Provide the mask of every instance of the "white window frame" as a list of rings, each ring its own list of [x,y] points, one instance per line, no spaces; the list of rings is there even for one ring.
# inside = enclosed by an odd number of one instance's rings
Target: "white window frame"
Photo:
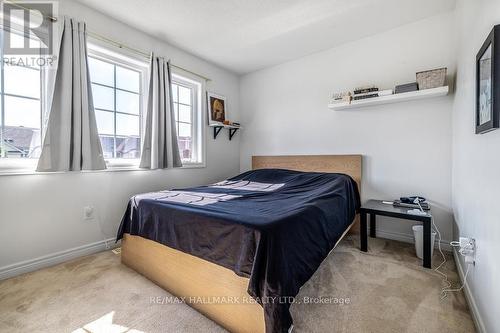
[[[195,168],[206,167],[206,154],[204,126],[203,126],[205,119],[204,104],[203,100],[204,82],[192,75],[185,73],[179,69],[171,72],[172,79],[172,83],[192,89],[192,125],[193,129],[192,133],[193,141],[193,147],[192,156],[196,156],[196,160],[187,162],[183,161],[183,168]]]
[[[188,85],[194,89],[193,98],[193,156],[196,156],[196,162],[183,162],[183,168],[201,168],[206,167],[206,140],[205,127],[206,117],[205,82],[196,76],[190,74],[180,70],[174,70],[172,73],[172,81],[184,85]],[[145,58],[121,49],[119,51],[102,42],[90,38],[87,44],[88,48],[88,55],[109,62],[116,62],[119,66],[130,67],[135,70],[141,69],[142,78],[141,91],[141,107],[140,116],[141,122],[140,126],[141,142],[142,147],[142,134],[144,130],[144,112],[147,107],[147,97],[149,77],[149,62]],[[34,172],[39,159],[4,158],[0,158],[0,175],[48,174],[44,172],[40,173]],[[106,159],[107,170],[93,171],[88,172],[139,170],[139,165],[140,159],[118,159]],[[45,130],[47,111],[47,76],[44,72],[42,75],[41,87],[42,93],[40,97],[42,106],[41,117],[42,115],[42,138]],[[66,172],[55,172],[58,174]]]
[[[93,41],[87,43],[88,52],[88,56],[106,62],[128,68],[135,71],[139,71],[141,75],[141,83],[139,92],[141,99],[139,114],[140,123],[139,128],[140,145],[142,149],[142,144],[144,128],[144,113],[147,107],[148,77],[148,73],[149,63],[144,59],[140,59],[128,53],[122,52],[119,53],[106,47],[104,47]],[[111,170],[130,169],[139,169],[140,158],[136,159],[116,158],[105,159],[107,168]]]
[[[34,172],[38,163],[39,158],[9,158],[0,156],[0,174],[27,173]],[[40,77],[40,125],[41,123],[40,132],[41,139],[40,146],[41,148],[43,144],[43,138],[45,133],[48,114],[48,100],[47,102],[48,91],[47,84],[49,83],[47,78],[48,78],[47,68],[41,66],[39,67]],[[4,64],[3,60],[0,65],[1,69],[1,80],[2,92],[0,92],[0,102],[2,103],[0,117],[0,125],[3,126],[4,121],[5,109],[4,98],[5,100]],[[0,27],[0,34],[15,33],[23,36],[30,39],[31,35],[25,33],[22,25],[18,27],[17,24],[12,24],[10,32],[4,26]],[[0,58],[4,59],[3,46],[0,43]],[[1,35],[1,40],[5,42],[5,37]],[[18,96],[22,98],[28,98],[23,96]]]

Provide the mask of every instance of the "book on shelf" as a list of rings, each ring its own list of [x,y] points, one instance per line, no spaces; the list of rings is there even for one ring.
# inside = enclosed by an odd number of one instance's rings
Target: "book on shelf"
[[[365,93],[353,94],[352,96],[356,97],[357,96],[377,95],[380,96],[388,95],[392,94],[392,90],[390,89],[386,89],[388,90],[383,90],[371,92]]]
[[[353,96],[353,100],[360,100],[368,98],[379,97],[383,96],[392,95],[392,90],[390,89],[386,90],[379,91],[366,93],[354,94]]]
[[[376,87],[370,87],[368,88],[357,88],[353,94],[344,92],[342,93],[334,93],[330,101],[330,104],[351,103],[351,101],[356,101],[376,97],[391,95],[394,93],[391,89],[384,90],[380,90]]]
[[[362,94],[374,92],[379,90],[379,88],[377,87],[362,87],[358,88],[354,88],[356,89],[352,92],[355,94]]]
[[[361,95],[354,95],[353,98],[354,101],[359,100],[361,100],[375,97],[379,97],[379,95],[377,94],[365,94]]]

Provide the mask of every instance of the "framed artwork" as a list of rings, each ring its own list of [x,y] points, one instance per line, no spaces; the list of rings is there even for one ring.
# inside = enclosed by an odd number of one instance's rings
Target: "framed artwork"
[[[209,125],[222,124],[227,118],[227,107],[226,98],[223,96],[215,94],[216,93],[207,92],[207,103],[208,117]]]
[[[500,102],[500,53],[495,48],[500,45],[500,25],[496,25],[492,30],[483,44],[476,57],[476,112],[475,116],[476,134],[482,134],[490,131],[499,128]]]

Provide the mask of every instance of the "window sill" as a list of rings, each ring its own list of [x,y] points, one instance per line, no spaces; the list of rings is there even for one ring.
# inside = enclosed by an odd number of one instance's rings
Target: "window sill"
[[[41,172],[35,172],[36,164],[31,168],[24,167],[16,168],[0,165],[0,176],[11,176],[34,175],[48,175],[57,174],[80,173],[93,173],[112,172],[141,171],[156,171],[162,169],[156,169],[152,170],[150,169],[140,168],[136,165],[132,166],[132,165],[127,166],[123,165],[108,166],[107,169],[101,170],[94,170],[72,171]],[[206,168],[206,163],[187,163],[178,169],[191,169]]]
[[[206,168],[206,166],[205,162],[200,162],[202,163],[183,163],[183,167],[182,165],[181,169],[185,169],[202,168]]]
[[[1,158],[0,161],[0,175],[9,175],[28,174],[32,174],[36,173],[35,170],[37,166],[38,159],[33,159]]]
[[[133,168],[109,168],[102,170],[93,170],[71,171],[65,171],[43,172],[37,172],[33,170],[9,170],[0,168],[0,176],[11,176],[34,175],[51,175],[62,174],[85,173],[91,173],[112,172],[135,171],[150,171],[149,169]]]

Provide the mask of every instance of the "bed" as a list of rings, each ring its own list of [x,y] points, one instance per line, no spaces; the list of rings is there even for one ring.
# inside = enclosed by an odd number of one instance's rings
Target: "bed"
[[[361,155],[317,155],[313,156],[253,156],[252,170],[222,182],[194,188],[155,192],[135,196],[130,200],[116,238],[122,239],[122,262],[178,297],[231,332],[287,332],[292,323],[289,308],[300,288],[312,275],[329,253],[356,222],[356,213],[359,206],[359,187],[361,180]]]

